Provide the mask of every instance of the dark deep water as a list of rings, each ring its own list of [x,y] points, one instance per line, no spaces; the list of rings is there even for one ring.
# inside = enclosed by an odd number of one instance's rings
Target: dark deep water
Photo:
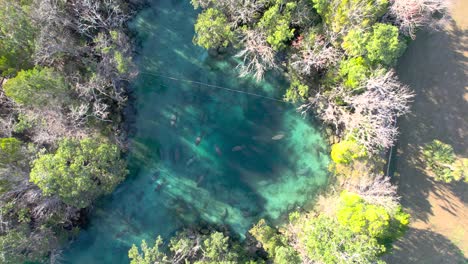
[[[102,199],[96,204],[88,227],[80,233],[79,237],[64,253],[64,263],[128,263],[127,253],[132,244],[145,239],[152,242],[157,235],[168,236],[182,226],[197,223],[201,221],[228,225],[241,236],[262,216],[275,221],[284,213],[311,200],[319,187],[327,183],[328,153],[326,143],[316,126],[296,113],[292,105],[206,86],[169,79],[162,76],[170,76],[281,98],[282,89],[288,85],[282,78],[271,76],[261,83],[239,78],[235,67],[237,63],[231,59],[210,57],[206,51],[192,45],[193,26],[197,13],[187,1],[154,0],[153,6],[142,11],[132,23],[131,27],[137,34],[143,45],[137,60],[141,74],[135,82],[137,115],[129,158],[130,176],[111,196]],[[280,140],[272,140],[276,135],[285,135]],[[198,137],[202,138],[199,145],[194,144]]]

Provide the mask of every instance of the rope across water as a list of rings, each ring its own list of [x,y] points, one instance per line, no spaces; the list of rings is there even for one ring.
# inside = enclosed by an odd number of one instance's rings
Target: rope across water
[[[208,87],[217,89],[221,89],[233,92],[244,94],[261,98],[278,102],[285,103],[289,103],[285,101],[280,99],[262,95],[254,93],[238,90],[222,86],[210,84],[192,80],[178,78],[171,76],[160,74],[155,73],[151,72],[147,72],[143,71],[138,73],[148,75],[160,77],[176,81],[190,83]]]

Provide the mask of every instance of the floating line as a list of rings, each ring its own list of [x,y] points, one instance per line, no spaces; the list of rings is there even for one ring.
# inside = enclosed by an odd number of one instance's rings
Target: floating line
[[[283,100],[254,93],[238,90],[226,87],[210,84],[192,80],[176,78],[176,77],[159,74],[150,72],[146,72],[144,71],[138,73],[143,74],[161,77],[176,81],[191,83],[209,87],[211,88],[222,89],[233,92],[245,94],[274,101],[284,103],[289,103]]]

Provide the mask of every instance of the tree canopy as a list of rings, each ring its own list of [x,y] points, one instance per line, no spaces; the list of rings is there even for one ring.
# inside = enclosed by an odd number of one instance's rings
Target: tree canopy
[[[456,156],[452,146],[443,142],[439,140],[435,140],[430,143],[426,144],[423,149],[422,152],[423,159],[427,169],[434,174],[436,180],[440,181],[449,182],[461,180],[468,182],[468,158],[460,158]]]
[[[95,199],[101,195],[111,193],[117,185],[125,178],[126,174],[125,164],[120,158],[120,153],[117,146],[109,143],[104,143],[96,139],[87,138],[81,140],[67,139],[63,140],[54,154],[44,154],[34,161],[30,176],[31,181],[37,185],[42,190],[45,195],[57,195],[66,203],[80,208],[84,208],[90,205]]]
[[[65,96],[69,87],[62,76],[52,68],[42,67],[35,67],[35,68],[18,72],[17,76],[7,81],[4,86],[5,93],[16,102],[23,105],[41,107],[45,107],[59,102],[63,104],[66,100]]]
[[[228,22],[226,17],[223,13],[218,10],[213,8],[209,8],[201,13],[198,17],[195,25],[195,29],[196,35],[194,38],[194,42],[198,45],[207,49],[213,48],[226,47],[229,45],[234,35]]]
[[[9,77],[15,75],[18,70],[32,68],[32,56],[34,52],[36,30],[31,21],[28,14],[30,7],[26,4],[21,3],[29,1],[20,1],[0,0],[0,75]]]

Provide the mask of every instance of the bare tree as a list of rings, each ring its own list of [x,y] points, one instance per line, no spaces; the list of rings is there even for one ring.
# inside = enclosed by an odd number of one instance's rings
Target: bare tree
[[[366,82],[363,93],[356,95],[352,92],[341,86],[324,93],[319,93],[306,104],[299,107],[298,110],[304,114],[315,105],[319,117],[327,123],[334,125],[338,134],[343,135],[350,132],[356,140],[361,144],[366,147],[368,151],[375,153],[382,149],[392,146],[398,134],[398,130],[394,123],[396,118],[409,112],[409,103],[413,95],[407,86],[402,85],[397,78],[392,70],[383,75],[372,77]]]
[[[259,30],[247,30],[244,32],[244,36],[241,42],[243,43],[244,47],[241,51],[236,54],[235,57],[241,58],[243,62],[236,67],[240,69],[240,76],[244,77],[250,74],[252,74],[255,78],[258,81],[262,79],[266,71],[277,67],[275,60],[275,52],[271,46],[267,42],[265,33]]]
[[[122,10],[121,2],[113,0],[81,0],[72,2],[72,7],[76,20],[74,21],[77,31],[84,35],[92,37],[94,31],[104,30],[108,31],[112,29],[119,28],[130,18],[130,15]]]
[[[299,49],[299,51],[291,56],[291,60],[290,65],[298,72],[305,75],[310,74],[312,70],[320,70],[325,69],[337,64],[341,59],[343,55],[342,52],[335,48],[333,46],[323,35],[317,35],[313,43],[304,42],[301,37],[299,42],[295,42]]]
[[[353,184],[347,183],[345,187],[348,191],[354,192],[360,195],[366,202],[382,206],[391,212],[394,212],[399,206],[399,202],[400,198],[397,193],[397,187],[390,182],[390,177],[382,175],[367,175],[359,177],[359,181],[357,184]]]
[[[403,33],[414,39],[415,35],[417,29],[423,27],[433,29],[438,29],[445,22],[447,17],[446,15],[450,1],[448,0],[392,0],[390,6],[389,13],[395,20],[395,22]],[[436,15],[441,15],[443,18],[435,18]]]

